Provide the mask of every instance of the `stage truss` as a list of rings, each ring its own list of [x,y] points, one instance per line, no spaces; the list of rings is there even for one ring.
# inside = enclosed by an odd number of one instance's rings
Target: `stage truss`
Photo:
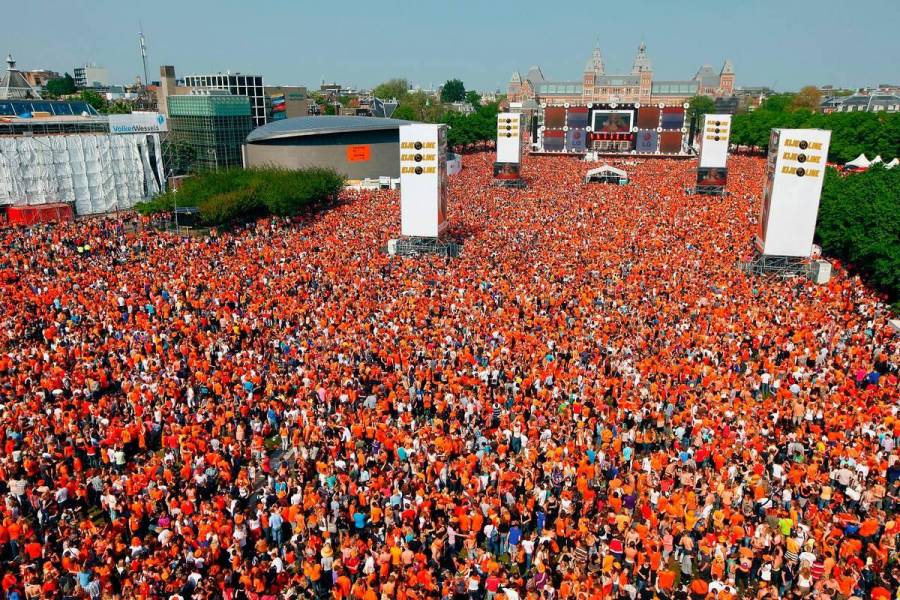
[[[757,254],[752,260],[745,262],[738,262],[738,268],[745,273],[757,275],[774,275],[786,279],[796,276],[808,276],[810,272],[811,266],[810,259],[805,257],[792,257]]]
[[[699,195],[709,195],[724,196],[727,194],[726,190],[724,186],[699,186],[699,185],[694,188],[693,193]]]
[[[453,258],[458,257],[462,249],[462,245],[451,240],[438,238],[420,237],[402,237],[392,241],[395,250],[391,253],[391,243],[388,247],[388,253],[397,256],[411,257],[429,254]]]
[[[510,180],[506,180],[494,179],[492,183],[495,187],[508,188],[521,189],[525,189],[527,186],[523,179]]]

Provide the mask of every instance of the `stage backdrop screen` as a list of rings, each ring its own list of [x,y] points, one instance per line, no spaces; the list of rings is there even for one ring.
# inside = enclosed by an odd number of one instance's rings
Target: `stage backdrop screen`
[[[586,136],[587,134],[585,129],[574,129],[570,128],[566,133],[566,151],[574,153],[584,153],[586,150]]]
[[[683,107],[664,107],[662,110],[662,120],[661,127],[665,130],[681,129],[684,125],[684,111]]]
[[[567,125],[570,129],[574,128],[579,129],[586,129],[589,123],[589,109],[585,106],[574,106],[567,109]]]
[[[565,132],[561,130],[545,130],[543,133],[543,150],[550,152],[560,152],[564,150],[565,144]]]
[[[496,158],[497,162],[506,163],[519,163],[521,158],[521,114],[515,113],[499,113],[497,116],[497,133]]]
[[[565,126],[566,112],[565,107],[558,106],[544,108],[544,127],[547,129],[561,129]]]
[[[682,150],[682,140],[683,134],[679,131],[663,131],[660,135],[660,152],[664,154],[679,154]]]
[[[813,239],[831,134],[831,131],[814,129],[774,129],[770,144],[766,185],[763,195],[759,233],[757,239],[757,247],[762,254],[776,256],[807,257],[811,255]]]
[[[654,130],[642,130],[637,133],[635,150],[639,153],[655,153],[658,149],[658,133]]]
[[[446,137],[446,125],[434,124],[412,124],[400,126],[401,200],[401,235],[420,237],[438,237],[447,224]]]
[[[731,116],[727,114],[706,114],[704,118],[700,139],[699,167],[726,168],[727,161]]]
[[[633,110],[595,110],[592,115],[592,128],[593,132],[613,133],[625,133],[630,132],[632,127]]]
[[[638,108],[637,127],[640,129],[654,129],[654,130],[660,126],[660,108],[656,107],[642,107]]]

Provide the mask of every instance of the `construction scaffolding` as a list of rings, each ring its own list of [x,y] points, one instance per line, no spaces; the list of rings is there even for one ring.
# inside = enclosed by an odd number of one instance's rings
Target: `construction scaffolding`
[[[118,135],[94,134],[0,136],[0,204],[27,206],[61,202],[74,204],[77,214],[82,215],[129,209],[137,202],[151,198],[165,189],[165,180],[162,151],[158,134],[130,134]]]

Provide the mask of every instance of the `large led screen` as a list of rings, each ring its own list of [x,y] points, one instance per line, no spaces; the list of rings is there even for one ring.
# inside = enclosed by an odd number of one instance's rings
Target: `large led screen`
[[[574,129],[570,128],[567,132],[566,141],[566,151],[574,153],[582,153],[586,151],[586,130],[582,129]]]
[[[654,130],[646,131],[642,130],[637,133],[635,150],[640,153],[653,153],[657,151],[658,147],[658,133]]]
[[[545,130],[543,134],[543,147],[544,151],[553,152],[563,151],[565,146],[565,132],[561,130]]]
[[[575,106],[573,107],[569,107],[567,111],[567,125],[569,128],[584,129],[588,126],[588,107],[584,106]]]
[[[565,125],[566,113],[566,109],[560,105],[555,107],[546,107],[544,111],[544,127],[548,129],[562,129]]]
[[[701,167],[698,170],[697,186],[713,186],[724,187],[727,182],[727,168]]]
[[[623,133],[630,132],[632,127],[633,111],[629,110],[598,110],[593,112],[592,116],[593,120],[592,127],[594,132],[617,133]]]
[[[664,154],[676,154],[681,152],[682,148],[682,133],[679,131],[665,131],[660,134],[660,152]]]
[[[684,125],[684,109],[681,107],[664,107],[662,113],[662,122],[661,126],[663,130],[681,129]]]
[[[493,166],[493,175],[494,179],[503,180],[516,180],[520,179],[520,163],[495,162]]]
[[[660,118],[660,109],[657,107],[642,107],[638,109],[637,126],[640,129],[655,129],[660,126],[659,120]]]

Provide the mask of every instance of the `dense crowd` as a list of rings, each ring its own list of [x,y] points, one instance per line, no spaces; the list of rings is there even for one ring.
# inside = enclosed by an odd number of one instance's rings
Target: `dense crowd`
[[[465,156],[463,173],[451,179],[451,233],[464,243],[460,258],[390,258],[382,248],[400,230],[397,192],[348,192],[333,209],[293,221],[266,220],[228,232],[182,237],[113,219],[0,232],[0,431],[0,562],[3,599],[76,598],[412,600],[599,600],[605,598],[895,598],[898,586],[898,372],[900,344],[881,298],[840,269],[828,284],[744,275],[735,263],[751,253],[764,168],[762,158],[731,157],[727,198],[689,195],[694,163],[665,160],[620,163],[632,177],[627,187],[580,183],[589,165],[565,157],[531,157],[524,162],[525,191],[491,187],[491,155]]]

